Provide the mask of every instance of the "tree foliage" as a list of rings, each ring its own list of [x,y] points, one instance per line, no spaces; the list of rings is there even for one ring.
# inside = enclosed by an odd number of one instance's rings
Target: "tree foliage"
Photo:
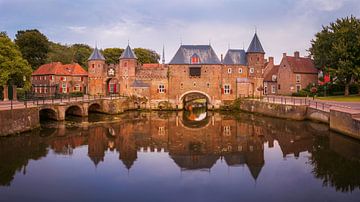
[[[107,48],[102,51],[103,55],[106,59],[106,63],[109,64],[115,64],[119,62],[119,59],[124,50],[125,49],[119,48]]]
[[[18,48],[3,31],[0,35],[0,86],[7,85],[12,81],[12,84],[22,87],[29,88],[30,86],[30,76],[32,71],[31,67],[27,61],[23,59],[20,51]],[[26,77],[26,81],[23,80],[24,76]]]
[[[140,48],[136,48],[135,47],[134,52],[138,59],[138,61],[140,64],[149,63],[158,63],[160,59],[160,55],[154,51],[149,49]]]
[[[47,56],[47,60],[46,61],[47,63],[52,62],[62,62],[63,64],[76,63],[77,63],[86,69],[87,69],[87,60],[91,54],[92,50],[91,47],[85,44],[75,44],[68,46],[70,45],[63,45],[59,43],[56,43],[50,42],[50,50]]]
[[[338,19],[328,26],[324,26],[322,30],[315,35],[315,39],[311,41],[311,45],[310,52],[313,57],[317,67],[329,72],[341,83],[345,85],[345,95],[349,95],[349,88],[350,84],[357,81],[358,82],[360,78],[360,20],[352,16],[344,18]]]
[[[46,36],[36,29],[32,29],[34,30],[21,30],[17,32],[15,40],[16,45],[19,47],[23,57],[27,60],[33,69],[37,69],[40,65],[45,64],[47,56],[47,54],[49,50],[49,42]]]

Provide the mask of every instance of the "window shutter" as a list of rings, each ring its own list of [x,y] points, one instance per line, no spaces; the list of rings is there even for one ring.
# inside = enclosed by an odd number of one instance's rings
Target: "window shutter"
[[[60,93],[62,93],[62,87],[60,87]]]
[[[82,87],[80,85],[80,91],[82,91]]]
[[[166,93],[166,89],[164,89],[164,93]]]
[[[224,88],[221,88],[221,94],[224,94]]]
[[[69,87],[68,86],[66,90],[67,90],[68,93],[69,91]]]
[[[157,93],[159,93],[159,89],[157,89]]]
[[[230,88],[230,94],[234,93],[233,92],[232,88],[231,90]]]

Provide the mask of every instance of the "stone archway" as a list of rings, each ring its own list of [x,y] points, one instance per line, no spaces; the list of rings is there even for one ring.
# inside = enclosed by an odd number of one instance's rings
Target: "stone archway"
[[[83,111],[81,107],[77,105],[73,105],[69,106],[65,111],[65,119],[66,117],[66,116],[70,115],[75,116],[81,116],[79,117],[83,116]]]
[[[180,103],[180,107],[179,108],[181,109],[185,107],[185,102],[191,101],[193,99],[197,99],[202,98],[206,99],[206,102],[207,108],[212,105],[212,101],[210,96],[206,93],[201,91],[192,90],[184,93],[180,96],[178,102]]]
[[[120,92],[120,85],[118,79],[114,78],[110,78],[106,80],[106,95],[117,94],[121,93]]]
[[[101,105],[98,103],[93,103],[89,105],[88,109],[88,113],[93,112],[97,113],[101,113],[102,112]]]
[[[39,117],[41,121],[44,120],[58,120],[58,112],[57,114],[56,110],[50,108],[47,108],[39,110]]]

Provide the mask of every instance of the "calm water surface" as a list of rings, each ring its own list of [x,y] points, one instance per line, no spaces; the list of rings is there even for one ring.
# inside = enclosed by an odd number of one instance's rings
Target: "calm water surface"
[[[49,122],[44,123],[41,130],[15,137],[0,138],[0,201],[179,201],[360,201],[360,142],[329,131],[328,126],[309,122],[298,122],[244,114],[233,115],[200,111],[196,113],[182,112],[175,113],[154,112],[150,113],[130,112],[119,116],[93,115],[86,119],[69,119],[65,123]]]

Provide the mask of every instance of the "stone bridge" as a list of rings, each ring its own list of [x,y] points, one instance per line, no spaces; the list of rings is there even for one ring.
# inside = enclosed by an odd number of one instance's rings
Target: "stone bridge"
[[[94,112],[110,114],[116,114],[120,113],[129,108],[128,104],[125,98],[110,99],[108,98],[101,98],[103,99],[85,100],[71,100],[66,102],[54,103],[43,103],[38,106],[39,110],[39,114],[41,118],[46,118],[55,120],[60,121],[65,120],[66,116],[69,115],[84,117],[88,116],[89,112]]]

